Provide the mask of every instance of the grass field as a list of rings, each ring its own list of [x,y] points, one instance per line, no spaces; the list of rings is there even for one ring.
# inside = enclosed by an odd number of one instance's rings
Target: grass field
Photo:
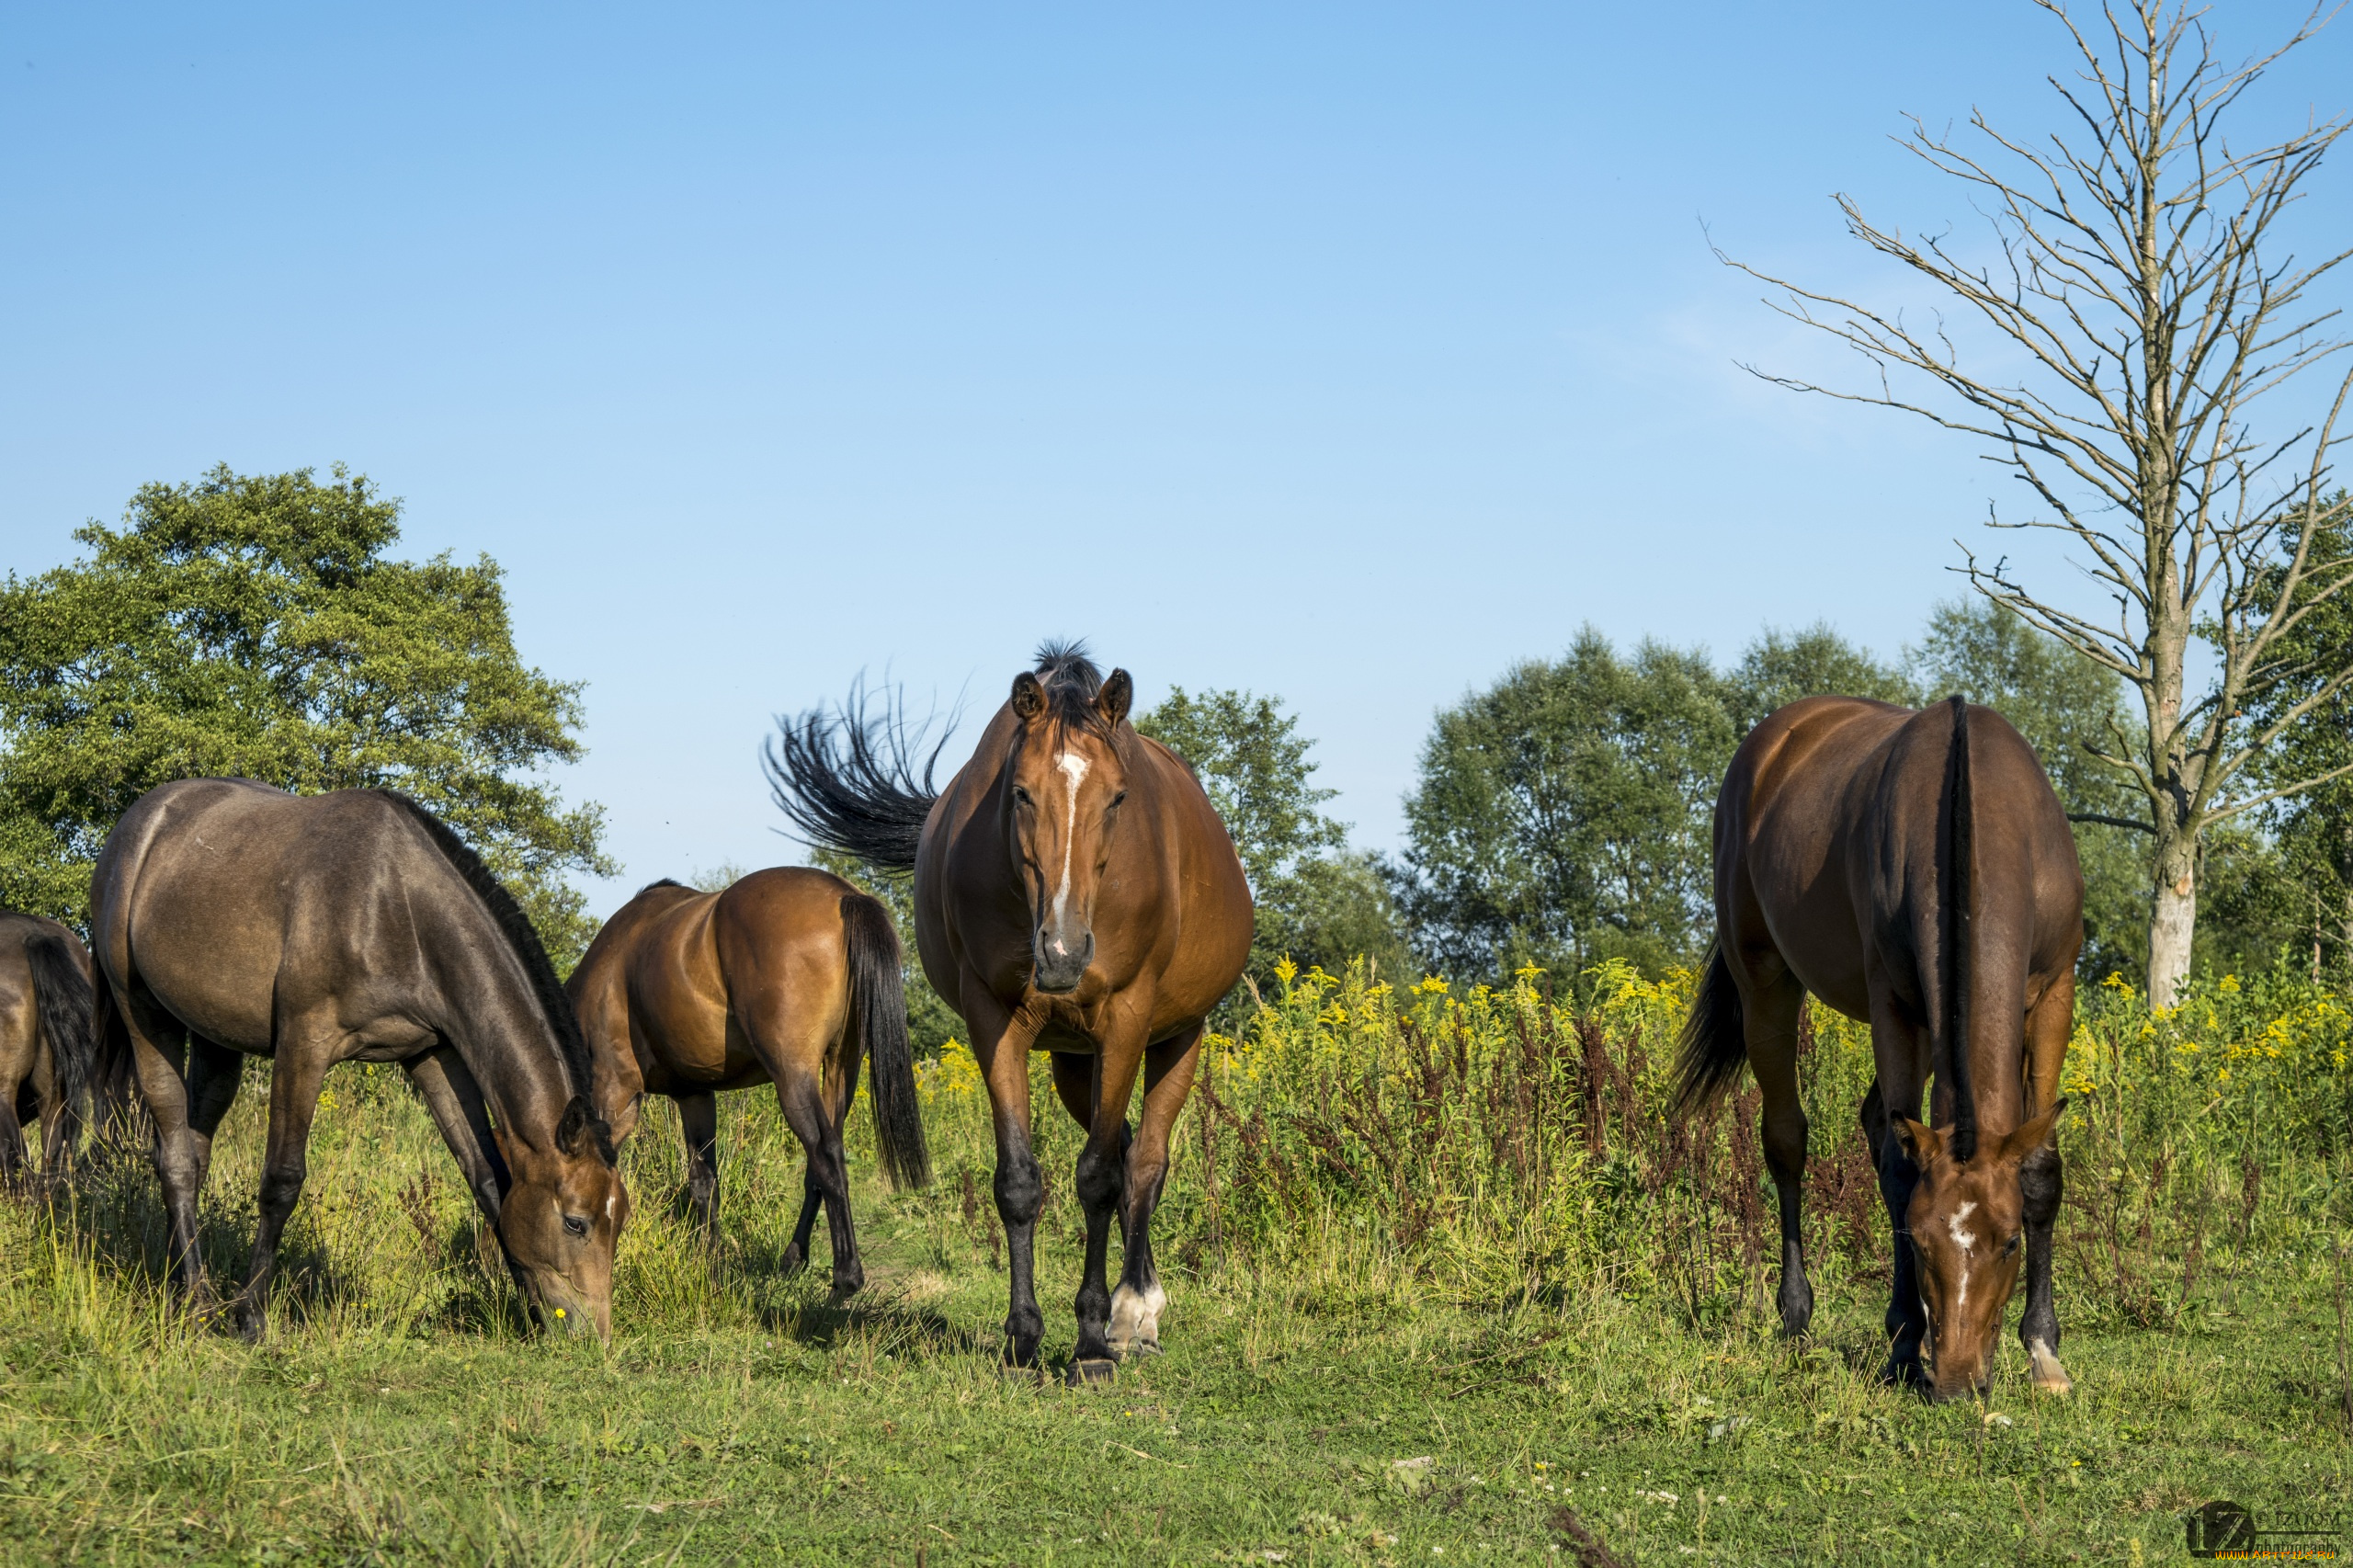
[[[1189,1152],[1171,1192],[1166,1356],[1124,1369],[1109,1392],[1013,1383],[995,1368],[1003,1292],[975,1118],[942,1069],[927,1081],[941,1181],[920,1195],[858,1187],[870,1288],[846,1311],[827,1306],[820,1283],[774,1277],[800,1183],[797,1153],[763,1095],[724,1100],[722,1234],[708,1252],[665,1209],[679,1178],[674,1117],[657,1106],[626,1155],[639,1211],[621,1245],[611,1347],[524,1339],[429,1125],[390,1073],[338,1069],[286,1255],[272,1335],[256,1348],[181,1322],[155,1281],[163,1249],[153,1176],[136,1159],[97,1164],[70,1191],[0,1202],[0,1557],[13,1562],[926,1562],[1583,1561],[1572,1517],[1624,1562],[2185,1562],[2183,1512],[2222,1495],[2256,1509],[2350,1507],[2337,1256],[2325,1228],[2293,1220],[2329,1202],[2325,1165],[2282,1166],[2253,1203],[2173,1244],[2160,1226],[2124,1290],[2092,1208],[2060,1264],[2073,1397],[2033,1397],[2013,1339],[1989,1403],[1936,1407],[1875,1386],[1884,1283],[1866,1248],[1819,1248],[1816,1335],[1802,1348],[1776,1342],[1735,1278],[1723,1305],[1657,1279],[1657,1230],[1574,1256],[1502,1290],[1451,1265],[1433,1226],[1415,1248],[1343,1201],[1295,1226],[1271,1222],[1281,1191],[1241,1192],[1250,1153]],[[265,1098],[249,1087],[216,1156],[206,1240],[217,1273],[233,1279],[249,1231]],[[1069,1353],[1078,1217],[1067,1191],[1072,1134],[1045,1127],[1051,1199],[1039,1241],[1050,1355]],[[1245,1114],[1251,1053],[1236,1048],[1220,1098]],[[2096,1127],[2078,1133],[2080,1182],[2097,1186]],[[1199,1174],[1229,1157],[1221,1216]],[[1302,1019],[1347,1006],[1311,995]]]

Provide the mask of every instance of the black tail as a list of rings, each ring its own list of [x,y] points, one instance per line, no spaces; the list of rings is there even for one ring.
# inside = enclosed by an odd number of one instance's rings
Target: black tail
[[[114,998],[111,987],[101,972],[93,997],[90,1029],[93,1049],[88,1087],[94,1101],[92,1111],[94,1130],[97,1137],[136,1140],[143,1131],[143,1107],[136,1092],[131,1038]]]
[[[775,804],[812,844],[846,852],[878,867],[902,871],[913,869],[925,822],[939,792],[933,783],[934,768],[948,734],[932,747],[919,781],[914,773],[913,752],[922,744],[921,729],[911,735],[895,703],[886,699],[879,715],[870,713],[863,681],[854,686],[846,704],[830,715],[821,707],[791,722],[779,717],[779,734],[764,744],[764,763]]]
[[[1952,711],[1952,737],[1943,794],[1941,819],[1943,843],[1939,871],[1940,982],[1944,994],[1944,1058],[1940,1067],[1946,1072],[1956,1111],[1952,1150],[1958,1162],[1972,1158],[1977,1134],[1975,1109],[1970,1079],[1965,1013],[1968,983],[1965,961],[1972,939],[1973,829],[1966,701],[1957,694],[1949,699]]]
[[[50,1147],[72,1151],[77,1142],[94,1074],[93,994],[90,981],[63,939],[45,933],[32,937],[24,946],[32,975],[39,1022],[51,1050],[54,1104],[43,1107],[43,1117],[57,1116],[63,1127],[62,1143],[45,1130]]]
[[[932,1177],[915,1084],[906,1017],[901,947],[888,912],[879,901],[864,893],[851,893],[841,900],[851,998],[850,1028],[870,1063],[871,1108],[881,1163],[895,1189],[926,1186]]]
[[[1700,985],[1680,1037],[1677,1073],[1679,1080],[1676,1101],[1678,1114],[1699,1108],[1732,1086],[1747,1060],[1741,995],[1719,945],[1711,943]]]

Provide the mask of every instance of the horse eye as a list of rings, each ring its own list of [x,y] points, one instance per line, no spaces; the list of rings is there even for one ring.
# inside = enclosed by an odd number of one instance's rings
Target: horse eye
[[[2016,1255],[2022,1244],[2022,1233],[2013,1235],[2005,1245],[2004,1252],[2005,1256]]]
[[[1032,804],[1031,796],[1025,787],[1016,785],[1013,790],[1014,798],[1019,804]]]
[[[576,1216],[565,1215],[563,1221],[566,1233],[576,1238],[582,1238],[587,1235],[589,1228],[586,1219]]]
[[[1117,793],[1109,803],[1109,809],[1117,809],[1127,798],[1127,791],[1123,790]]]

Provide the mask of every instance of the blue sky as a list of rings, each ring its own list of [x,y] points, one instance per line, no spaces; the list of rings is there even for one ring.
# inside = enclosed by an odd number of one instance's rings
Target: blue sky
[[[2056,29],[2025,5],[1880,2],[1775,6],[394,6],[9,7],[0,32],[0,570],[42,570],[142,482],[346,462],[406,500],[405,549],[493,554],[506,569],[525,657],[587,687],[589,758],[558,782],[607,805],[624,878],[594,890],[600,911],[653,876],[790,858],[755,765],[770,716],[838,696],[861,669],[984,714],[1041,636],[1085,635],[1153,700],[1173,684],[1279,693],[1300,716],[1360,842],[1391,846],[1431,714],[1522,657],[1559,653],[1582,623],[1735,653],[1762,626],[1823,619],[1890,655],[1915,632],[2001,481],[1951,437],[1761,386],[1736,365],[1840,373],[1708,248],[1885,303],[1927,302],[1841,234],[1832,191],[1913,229],[1972,222],[1964,199],[1888,142],[1905,113],[2052,129]],[[2349,108],[2348,23],[2279,70],[2254,108],[2261,130]],[[2293,6],[2222,4],[2211,21],[2234,57],[2281,34]],[[2325,172],[2304,217],[2342,233],[2344,167]]]

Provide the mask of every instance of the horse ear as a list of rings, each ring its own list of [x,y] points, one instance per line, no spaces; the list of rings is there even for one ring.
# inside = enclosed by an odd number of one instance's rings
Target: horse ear
[[[1026,722],[1035,719],[1046,707],[1046,698],[1042,685],[1032,672],[1023,671],[1014,680],[1009,702],[1017,717]]]
[[[1123,668],[1115,668],[1099,690],[1096,701],[1098,711],[1109,726],[1115,728],[1128,718],[1131,705],[1133,691],[1132,678]]]
[[[2001,1157],[2006,1160],[2021,1159],[2050,1141],[2058,1120],[2069,1102],[2062,1096],[2049,1109],[2014,1131],[2004,1139],[2001,1148]]]
[[[590,1118],[585,1099],[575,1095],[568,1103],[559,1121],[555,1134],[556,1142],[559,1152],[568,1156],[577,1153],[583,1137],[588,1128]]]
[[[1900,1145],[1917,1169],[1925,1173],[1943,1146],[1942,1136],[1932,1129],[1910,1119],[1900,1116],[1894,1119],[1894,1128]]]

